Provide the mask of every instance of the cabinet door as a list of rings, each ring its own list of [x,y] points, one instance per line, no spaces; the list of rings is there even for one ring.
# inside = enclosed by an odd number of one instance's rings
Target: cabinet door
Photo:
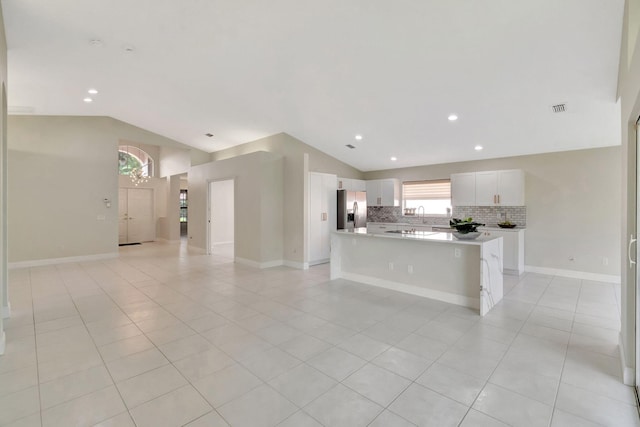
[[[460,173],[460,174],[451,174],[451,188],[452,206],[475,206],[476,202],[476,178],[475,173]]]
[[[476,200],[476,206],[493,206],[497,204],[497,171],[487,171],[485,172],[476,172],[475,177],[475,186],[476,192],[475,196]]]
[[[395,196],[395,182],[392,180],[381,180],[380,185],[380,190],[381,206],[396,206],[399,204],[399,200]]]
[[[524,171],[520,170],[506,170],[497,172],[497,191],[499,198],[499,204],[505,206],[524,206],[525,202],[524,197]]]
[[[367,206],[381,206],[380,187],[380,180],[371,180],[366,182],[366,188]]]
[[[367,191],[366,186],[366,181],[362,180],[355,179],[351,179],[351,181],[352,191],[356,191],[361,192]]]

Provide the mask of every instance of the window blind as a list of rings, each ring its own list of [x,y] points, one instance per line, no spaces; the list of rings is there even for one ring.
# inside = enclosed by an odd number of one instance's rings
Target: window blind
[[[414,181],[403,182],[403,200],[434,200],[451,199],[451,187],[450,180],[444,180]]]

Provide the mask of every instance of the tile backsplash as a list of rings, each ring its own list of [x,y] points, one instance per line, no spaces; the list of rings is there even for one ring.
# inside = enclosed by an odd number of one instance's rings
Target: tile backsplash
[[[451,217],[460,218],[472,217],[475,221],[491,225],[495,225],[499,222],[507,219],[520,226],[526,226],[526,207],[502,207],[458,206],[453,208]],[[369,206],[367,209],[367,222],[401,222],[413,224],[423,223],[422,217],[416,216],[402,216],[402,207],[394,207],[386,206],[382,207],[374,206]],[[442,216],[424,216],[424,223],[431,225],[449,225],[449,218]],[[501,219],[497,218],[499,213]]]

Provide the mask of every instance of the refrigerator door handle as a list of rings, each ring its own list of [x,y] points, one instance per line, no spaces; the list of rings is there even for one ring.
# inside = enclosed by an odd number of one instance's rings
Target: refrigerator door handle
[[[358,205],[356,201],[355,200],[353,205],[354,221],[354,229],[357,228],[358,207]]]

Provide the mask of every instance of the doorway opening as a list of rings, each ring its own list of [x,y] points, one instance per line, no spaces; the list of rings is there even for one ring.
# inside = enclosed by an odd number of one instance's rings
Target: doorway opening
[[[233,179],[226,179],[228,180],[209,181],[208,202],[208,253],[229,258],[235,258],[235,194],[235,183]]]

